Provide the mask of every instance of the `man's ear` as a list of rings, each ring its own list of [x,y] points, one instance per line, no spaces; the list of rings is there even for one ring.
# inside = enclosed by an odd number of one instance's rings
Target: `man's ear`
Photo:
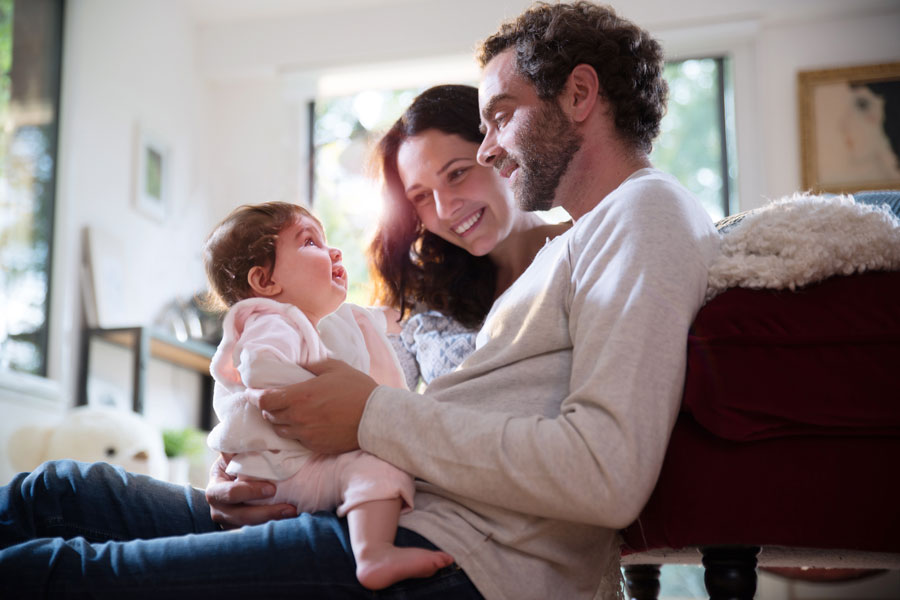
[[[248,273],[247,280],[251,288],[257,296],[264,297],[271,297],[276,295],[281,292],[281,286],[272,280],[267,269],[260,266],[253,266]]]
[[[567,111],[575,122],[581,122],[587,119],[597,103],[600,89],[597,73],[592,66],[583,63],[576,66],[569,75],[565,87],[567,107]]]

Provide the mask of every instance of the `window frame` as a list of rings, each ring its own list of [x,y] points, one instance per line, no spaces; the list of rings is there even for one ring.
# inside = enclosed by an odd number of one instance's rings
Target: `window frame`
[[[719,139],[718,144],[720,151],[718,168],[722,178],[718,207],[722,210],[723,218],[739,210],[741,185],[740,170],[738,166],[738,154],[737,125],[734,105],[736,96],[734,76],[735,64],[735,57],[730,52],[704,52],[695,54],[680,55],[676,57],[669,57],[665,62],[665,66],[692,61],[713,61],[716,66],[715,94],[716,100],[716,125]],[[730,83],[731,107],[728,101],[728,87]],[[654,141],[654,145],[660,138],[661,134]],[[729,171],[734,171],[733,177]]]
[[[65,7],[65,0],[13,0],[11,51],[13,57],[9,74],[11,78],[16,72],[15,52],[18,47],[33,51],[36,45],[31,32],[39,28],[42,39],[33,61],[39,64],[40,74],[33,77],[47,85],[47,94],[39,99],[50,107],[51,118],[44,125],[48,143],[45,155],[51,162],[48,177],[43,183],[42,203],[33,196],[31,211],[43,222],[42,227],[47,240],[46,254],[43,267],[46,285],[46,292],[42,308],[44,318],[42,323],[35,332],[40,359],[38,367],[33,371],[4,367],[0,367],[0,374],[7,380],[19,379],[19,375],[47,378],[50,360],[50,331],[52,323],[55,236],[56,232],[56,192],[59,162],[59,143]],[[23,6],[32,20],[24,24],[18,20],[22,13]],[[11,93],[16,83],[11,80]],[[23,30],[29,35],[20,35]]]

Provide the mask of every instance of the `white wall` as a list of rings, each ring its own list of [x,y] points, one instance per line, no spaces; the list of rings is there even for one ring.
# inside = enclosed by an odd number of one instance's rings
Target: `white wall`
[[[208,101],[207,118],[214,124],[206,141],[214,175],[209,182],[209,198],[217,219],[224,217],[228,210],[242,204],[262,202],[272,200],[300,201],[305,199],[305,188],[301,188],[301,180],[305,181],[305,167],[301,160],[301,148],[306,149],[305,125],[302,101],[288,97],[279,77],[272,75],[255,75],[222,81],[212,81],[207,85]]]
[[[122,250],[121,261],[124,283],[122,324],[150,324],[162,307],[176,295],[189,296],[204,285],[199,250],[203,234],[213,223],[205,193],[209,173],[204,169],[201,139],[205,138],[205,98],[203,84],[194,66],[194,28],[183,3],[178,0],[131,1],[105,0],[75,0],[67,3],[65,30],[57,199],[56,243],[54,255],[51,376],[61,381],[69,404],[74,396],[77,339],[81,323],[78,272],[82,229],[88,225],[119,241]],[[164,222],[157,222],[137,211],[133,202],[137,128],[148,130],[171,148],[170,206]]]

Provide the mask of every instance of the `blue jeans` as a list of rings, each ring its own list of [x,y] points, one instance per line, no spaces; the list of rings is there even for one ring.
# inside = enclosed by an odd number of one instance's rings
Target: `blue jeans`
[[[325,511],[224,532],[213,522],[203,492],[187,486],[169,484],[101,463],[89,464],[70,461],[47,462],[32,473],[21,473],[0,490],[0,598],[58,597],[127,598],[207,597],[224,598],[383,598],[387,599],[448,598],[482,598],[474,586],[456,565],[443,569],[431,578],[406,580],[379,592],[368,591],[357,583],[346,520]],[[399,528],[396,545],[435,549],[434,545],[416,533]]]

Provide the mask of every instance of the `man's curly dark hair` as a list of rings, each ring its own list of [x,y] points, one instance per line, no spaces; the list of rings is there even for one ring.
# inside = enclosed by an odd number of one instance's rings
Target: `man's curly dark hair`
[[[611,105],[617,130],[624,139],[633,143],[644,152],[649,152],[660,127],[660,121],[665,112],[668,87],[663,77],[663,55],[661,47],[647,32],[626,19],[619,17],[612,8],[584,1],[562,4],[537,3],[513,21],[504,23],[497,32],[483,41],[478,51],[478,60],[484,68],[494,57],[508,49],[514,48],[517,72],[533,83],[540,98],[547,101],[558,97],[574,67],[580,64],[589,64],[596,71],[601,88],[600,93]]]

